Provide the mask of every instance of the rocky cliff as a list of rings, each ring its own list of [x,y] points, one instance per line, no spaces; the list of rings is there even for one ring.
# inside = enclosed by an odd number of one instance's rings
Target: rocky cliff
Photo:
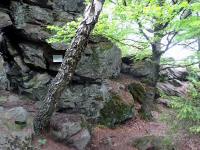
[[[47,29],[47,25],[63,25],[67,22],[73,20],[78,16],[81,15],[85,7],[83,0],[48,0],[44,1],[34,0],[22,0],[20,1],[14,0],[0,2],[0,49],[4,62],[4,69],[8,80],[5,89],[17,91],[21,94],[25,94],[36,100],[41,101],[45,97],[46,91],[51,80],[55,75],[61,63],[54,60],[54,56],[63,56],[68,46],[66,43],[54,44],[50,44],[45,41],[52,35]],[[103,123],[112,126],[116,123],[120,122],[132,117],[134,113],[133,104],[133,99],[129,92],[129,99],[124,101],[120,92],[125,93],[128,91],[125,87],[121,89],[119,85],[110,81],[111,78],[115,78],[119,75],[121,67],[121,50],[104,37],[91,37],[86,50],[81,59],[76,70],[74,78],[70,86],[66,88],[61,97],[58,109],[58,111],[65,112],[81,113],[92,119],[98,120],[102,120],[102,115],[108,120]],[[113,107],[114,113],[117,113],[114,117],[107,112],[111,108],[105,107],[116,103],[122,107]],[[115,84],[119,89],[112,88]]]

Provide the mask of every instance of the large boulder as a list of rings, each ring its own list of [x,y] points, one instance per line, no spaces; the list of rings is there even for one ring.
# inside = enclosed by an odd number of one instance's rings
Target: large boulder
[[[57,141],[62,142],[64,143],[72,146],[79,150],[84,150],[90,141],[91,137],[89,130],[88,131],[87,126],[84,117],[81,115],[75,115],[61,114],[58,113],[54,114],[51,120],[51,134],[53,138]]]
[[[157,73],[159,68],[158,67],[155,63],[148,59],[136,62],[134,62],[129,59],[128,60],[124,58],[123,57],[123,62],[121,70],[122,73],[128,74],[135,78],[139,79],[142,82],[147,84],[151,86],[155,86],[157,80],[157,76],[155,76],[155,73]]]
[[[179,84],[177,87],[177,83],[175,86],[173,81],[173,83],[169,81],[164,81],[166,82],[159,82],[157,85],[158,91],[161,93],[163,93],[169,96],[177,96],[184,97],[187,93],[189,85],[188,82],[178,82]]]
[[[107,39],[102,37],[95,37],[91,39],[91,44],[90,42],[80,61],[76,70],[76,74],[82,76],[95,79],[102,79],[106,78],[107,79],[112,77],[116,77],[118,76],[120,72],[121,62],[121,50],[118,48],[112,43]]]
[[[90,119],[94,121],[100,122],[100,123],[110,127],[114,127],[115,125],[133,117],[134,117],[134,108],[133,104],[134,102],[132,96],[129,92],[125,87],[125,86],[121,84],[114,81],[107,80],[102,83],[98,84],[83,85],[72,85],[68,88],[65,89],[60,99],[60,103],[58,106],[60,110],[67,112],[77,112],[81,113],[85,115]]]
[[[151,112],[153,107],[155,95],[155,88],[153,88],[137,81],[138,82],[133,82],[128,85],[128,88],[134,99],[134,100],[138,101],[141,105],[141,107],[140,112],[143,118],[146,119],[151,119],[152,117]]]
[[[186,68],[171,68],[163,69],[164,67],[165,66],[161,67],[160,76],[161,80],[167,80],[165,79],[172,80],[177,79],[177,80],[181,81],[185,81],[189,80],[187,78],[189,74]]]
[[[135,61],[134,62],[133,57],[125,57],[123,58],[122,59],[122,63],[121,72],[130,76],[136,80],[140,81],[142,83],[132,83],[129,85],[129,89],[134,98],[140,102],[142,106],[141,111],[141,113],[144,118],[149,120],[152,119],[151,111],[153,110],[154,106],[154,101],[156,97],[156,87],[157,81],[159,77],[158,72],[159,74],[159,65],[148,58],[140,61]]]
[[[167,69],[161,70],[160,74],[160,78],[158,83],[157,86],[157,87],[160,92],[165,94],[169,96],[180,96],[182,97],[186,95],[188,86],[188,80],[187,78],[189,74],[186,68],[169,68]]]

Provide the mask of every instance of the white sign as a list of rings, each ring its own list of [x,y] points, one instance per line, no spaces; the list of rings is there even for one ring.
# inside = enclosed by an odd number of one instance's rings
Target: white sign
[[[53,55],[53,62],[62,62],[63,60],[63,56],[61,55]]]

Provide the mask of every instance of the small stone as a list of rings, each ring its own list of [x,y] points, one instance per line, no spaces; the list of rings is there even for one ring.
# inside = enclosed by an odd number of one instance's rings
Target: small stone
[[[2,107],[0,107],[0,113],[3,113],[4,112],[4,108]]]
[[[77,148],[75,149],[81,150],[85,150],[86,146],[87,146],[91,139],[91,136],[89,131],[87,130],[89,129],[83,129],[82,131],[72,137],[71,137],[70,141],[71,140],[73,144],[71,144],[75,147]]]

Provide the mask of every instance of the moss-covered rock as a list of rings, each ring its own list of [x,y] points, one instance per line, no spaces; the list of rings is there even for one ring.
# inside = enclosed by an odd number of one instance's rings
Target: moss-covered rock
[[[132,118],[134,115],[134,111],[133,104],[128,103],[123,100],[120,96],[112,94],[114,95],[111,96],[111,100],[106,103],[104,108],[101,110],[100,115],[101,113],[100,119],[100,123],[104,125],[112,128],[115,127],[116,124],[121,123],[128,119]]]
[[[128,88],[134,99],[135,100],[139,102],[139,103],[143,103],[143,102],[145,98],[146,90],[145,91],[145,86],[139,82],[134,82],[128,85]]]
[[[153,87],[148,86],[139,82],[134,82],[130,84],[129,83],[128,88],[134,99],[134,100],[138,101],[141,105],[140,113],[142,117],[143,118],[147,120],[151,120],[152,118],[151,111],[153,107],[153,103],[155,95],[155,88]]]

